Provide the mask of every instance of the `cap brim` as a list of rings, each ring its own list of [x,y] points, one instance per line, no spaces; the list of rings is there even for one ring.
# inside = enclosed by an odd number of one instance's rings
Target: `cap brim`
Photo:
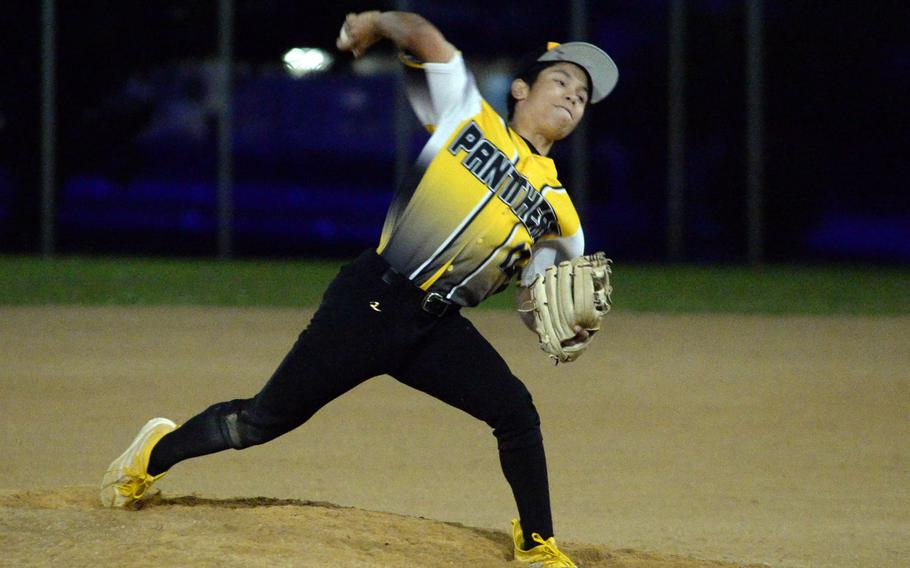
[[[617,66],[607,53],[595,45],[584,42],[569,42],[554,47],[543,54],[537,61],[563,61],[573,63],[585,69],[591,78],[591,104],[597,103],[608,95],[615,87],[618,81],[619,75]]]

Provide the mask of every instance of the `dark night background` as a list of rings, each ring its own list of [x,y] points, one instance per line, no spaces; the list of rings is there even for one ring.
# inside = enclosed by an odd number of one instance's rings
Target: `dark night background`
[[[211,81],[217,38],[215,1],[106,2],[58,2],[57,248],[61,253],[201,255],[215,254],[216,127]],[[910,263],[910,166],[910,10],[906,1],[816,2],[768,0],[765,5],[765,248],[768,261]],[[393,8],[393,3],[236,0],[234,101],[235,247],[238,256],[347,255],[376,242],[394,183],[394,74],[354,75],[349,56],[339,53],[329,72],[295,80],[284,71],[280,57],[293,46],[332,48],[345,12]],[[643,0],[615,2],[589,1],[589,39],[609,52],[621,69],[615,94],[589,110],[590,196],[585,218],[589,246],[625,260],[666,261],[668,1]],[[747,258],[745,151],[745,9],[742,1],[703,0],[686,2],[686,172],[684,258],[695,262],[743,262]],[[13,0],[0,6],[0,253],[40,252],[40,1]],[[548,1],[411,1],[411,7],[435,22],[475,70],[542,48],[547,40],[569,40],[569,3]],[[565,184],[571,189],[566,142],[554,152]]]

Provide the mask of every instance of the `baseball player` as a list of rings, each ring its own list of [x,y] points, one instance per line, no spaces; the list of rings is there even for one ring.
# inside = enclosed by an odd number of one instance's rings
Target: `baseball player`
[[[589,104],[602,100],[618,80],[617,68],[605,52],[588,43],[553,44],[519,73],[511,85],[510,116],[503,119],[482,97],[460,54],[430,22],[414,13],[374,11],[347,15],[336,46],[360,58],[375,42],[387,37],[401,49],[411,106],[431,134],[412,171],[395,193],[377,245],[343,267],[326,292],[314,316],[266,385],[252,398],[216,403],[179,427],[160,417],[146,423],[127,450],[111,464],[102,481],[101,500],[108,507],[126,507],[141,499],[151,485],[181,460],[230,449],[241,449],[264,443],[305,423],[319,408],[373,376],[386,374],[488,423],[497,439],[502,470],[514,494],[520,520],[512,520],[515,559],[546,567],[575,567],[553,538],[546,462],[538,413],[524,384],[512,374],[503,359],[460,312],[504,289],[517,274],[519,304],[533,302],[530,286],[557,263],[564,268],[583,254],[584,240],[579,217],[547,153],[579,124]],[[573,325],[569,337],[556,341],[554,348],[580,351],[589,343],[594,328]],[[539,315],[531,308],[522,313],[526,324],[540,334]]]

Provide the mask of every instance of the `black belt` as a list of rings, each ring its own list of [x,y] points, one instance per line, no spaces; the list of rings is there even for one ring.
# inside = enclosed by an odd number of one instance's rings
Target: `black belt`
[[[387,283],[393,285],[397,285],[401,284],[410,286],[413,290],[421,294],[420,305],[422,310],[437,317],[442,317],[451,310],[457,309],[457,305],[446,298],[438,292],[431,292],[425,293],[410,280],[390,266],[382,275],[382,280]]]

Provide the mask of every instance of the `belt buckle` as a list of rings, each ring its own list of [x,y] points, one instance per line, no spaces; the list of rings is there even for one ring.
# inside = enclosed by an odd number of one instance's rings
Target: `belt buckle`
[[[440,294],[436,292],[429,292],[423,299],[421,303],[421,308],[425,311],[437,317],[442,317],[446,312],[451,304],[451,303]]]

